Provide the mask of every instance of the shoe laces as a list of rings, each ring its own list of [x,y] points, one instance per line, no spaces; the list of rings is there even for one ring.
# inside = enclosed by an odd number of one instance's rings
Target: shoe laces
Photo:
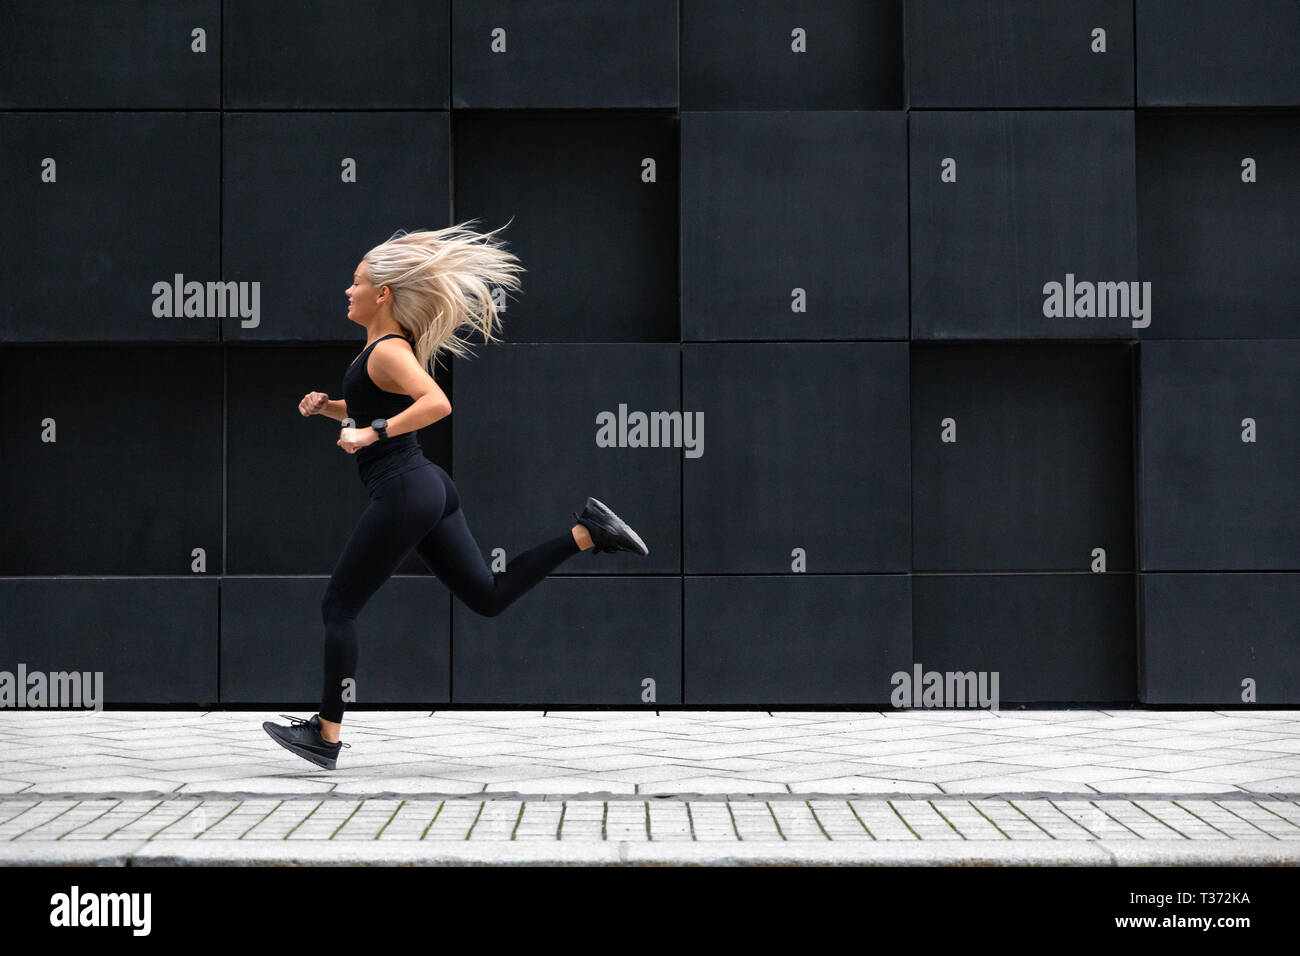
[[[285,714],[279,715],[284,717],[290,721],[292,727],[296,729],[299,726],[310,725],[310,719],[305,719]],[[350,744],[340,741],[339,746],[344,749],[350,749]],[[323,735],[320,739],[324,740]],[[328,740],[324,742],[330,743]]]

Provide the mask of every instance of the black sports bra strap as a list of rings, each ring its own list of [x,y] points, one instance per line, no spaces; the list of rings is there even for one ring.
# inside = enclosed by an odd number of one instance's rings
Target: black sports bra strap
[[[400,337],[409,341],[409,337],[400,333],[388,333],[375,340],[367,349],[368,350],[372,348],[380,342],[391,337]]]
[[[350,365],[349,368],[353,367],[362,357],[367,355],[379,342],[391,337],[401,337],[410,342],[410,337],[400,333],[388,333],[377,339],[364,349],[362,353],[356,357]]]

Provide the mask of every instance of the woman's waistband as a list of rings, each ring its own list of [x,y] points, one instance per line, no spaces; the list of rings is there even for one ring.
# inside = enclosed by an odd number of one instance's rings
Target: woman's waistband
[[[368,492],[373,493],[382,484],[398,475],[414,469],[433,464],[423,454],[422,448],[417,443],[405,449],[394,449],[382,456],[365,461],[358,461],[359,475]]]

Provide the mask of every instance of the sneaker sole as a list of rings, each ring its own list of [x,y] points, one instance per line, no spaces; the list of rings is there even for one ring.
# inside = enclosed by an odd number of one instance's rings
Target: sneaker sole
[[[594,511],[614,525],[637,545],[638,551],[642,556],[648,555],[648,548],[632,528],[602,502],[594,498],[590,498]]]
[[[296,747],[290,744],[271,731],[270,727],[277,726],[269,722],[263,723],[263,728],[274,741],[288,751],[322,768],[332,770],[336,769],[337,758],[327,758]]]

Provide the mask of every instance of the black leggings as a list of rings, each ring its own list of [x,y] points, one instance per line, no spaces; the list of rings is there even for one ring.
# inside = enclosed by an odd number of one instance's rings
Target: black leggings
[[[493,572],[483,557],[461,511],[459,495],[451,478],[440,466],[427,461],[415,469],[393,477],[377,487],[333,570],[321,607],[325,627],[324,680],[319,714],[324,719],[340,723],[344,712],[344,679],[354,678],[358,655],[358,615],[368,600],[394,572],[413,547],[441,582],[473,611],[489,617],[498,614],[569,557],[581,551],[570,530],[514,557],[503,572]]]

